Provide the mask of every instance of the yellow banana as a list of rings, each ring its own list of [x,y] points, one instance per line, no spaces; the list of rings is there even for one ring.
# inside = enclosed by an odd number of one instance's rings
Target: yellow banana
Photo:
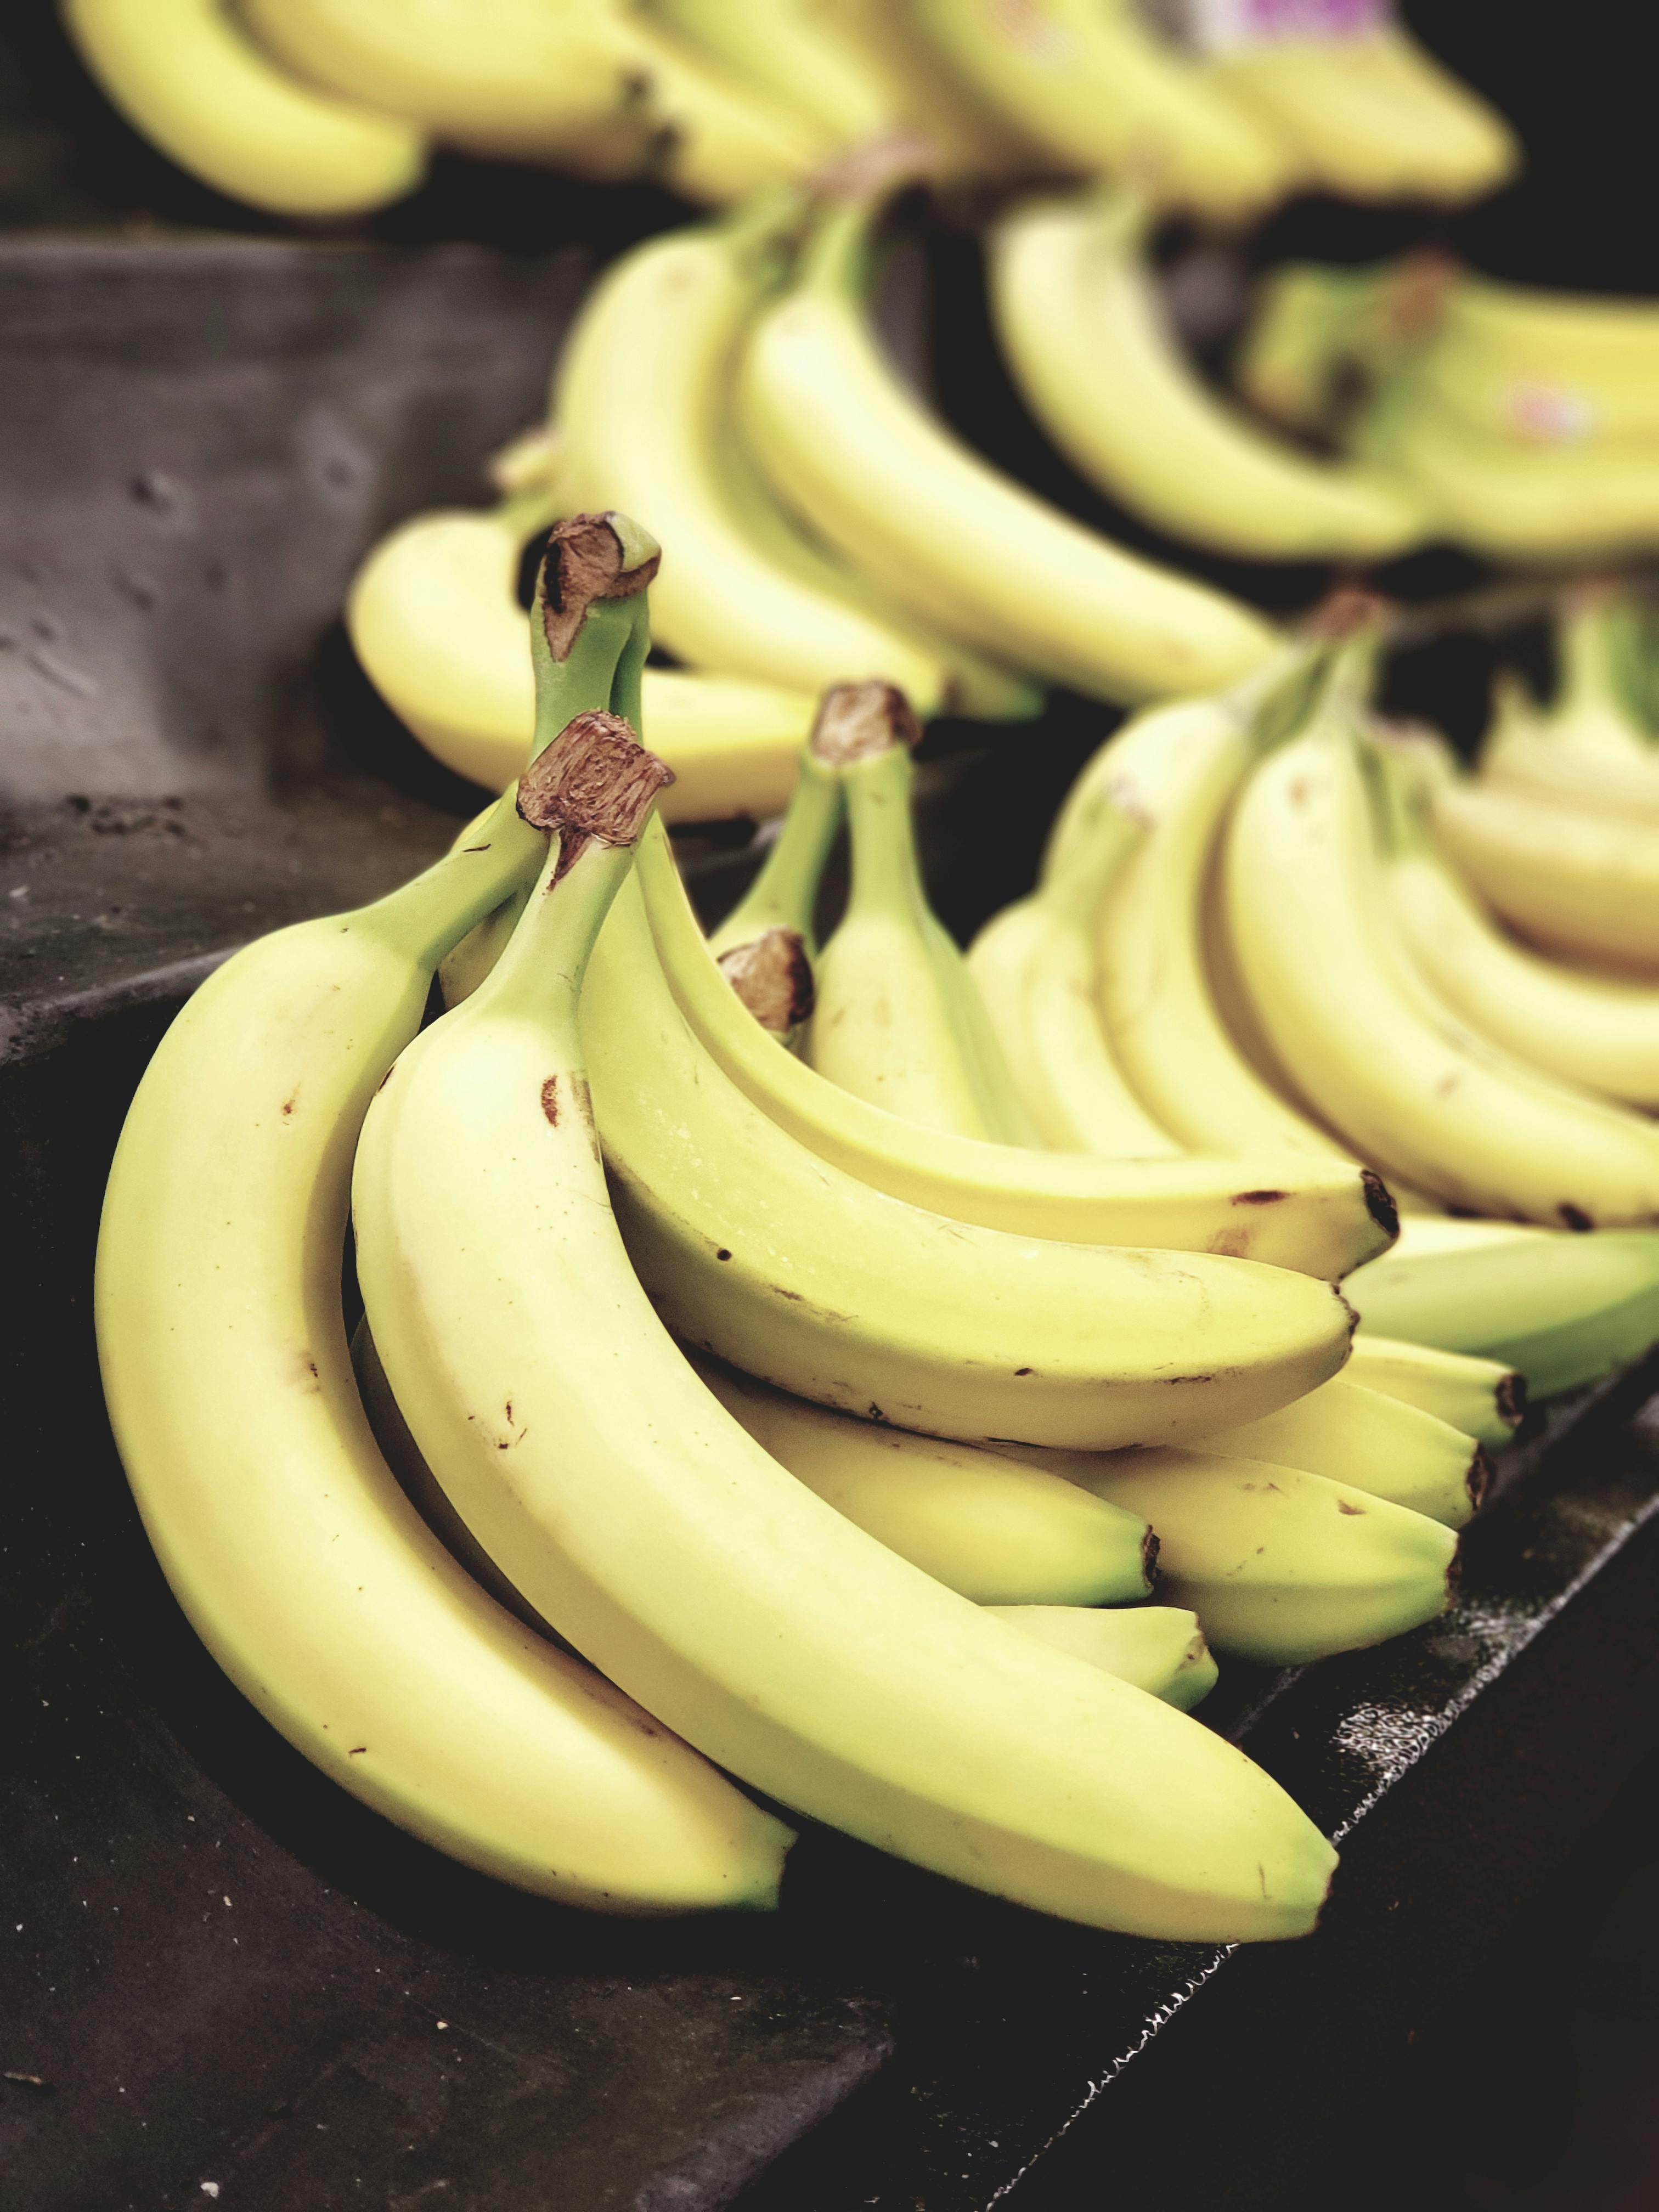
[[[988,246],[991,304],[1003,355],[1034,416],[1079,472],[1127,509],[1170,534],[1208,548],[1261,559],[1385,558],[1426,536],[1429,519],[1419,499],[1395,481],[1352,465],[1317,459],[1269,435],[1218,400],[1189,366],[1169,325],[1142,247],[1151,210],[1123,194],[1038,198],[1018,205],[994,227]]]
[[[1316,1917],[1332,1869],[1331,1850],[1281,1791],[1235,1749],[1139,1690],[1015,1633],[874,1541],[789,1475],[709,1395],[652,1312],[617,1234],[588,1115],[575,1004],[585,957],[625,870],[653,778],[620,717],[586,717],[544,755],[535,809],[574,847],[551,856],[523,927],[483,987],[407,1049],[374,1101],[359,1147],[353,1194],[360,1279],[374,1338],[420,1450],[475,1535],[538,1612],[660,1719],[761,1790],[937,1871],[1082,1922],[1162,1936],[1224,1939],[1300,1933]],[[596,1079],[593,1106],[608,1131],[614,1099]],[[624,1007],[635,1033],[652,1024],[649,1000]],[[757,1162],[739,1154],[735,1166],[753,1186]]]
[[[1510,1442],[1526,1407],[1527,1386],[1524,1377],[1504,1363],[1382,1336],[1364,1326],[1357,1332],[1344,1379],[1418,1408],[1470,1435],[1488,1449],[1499,1449]]]
[[[171,159],[220,191],[261,208],[296,217],[328,218],[369,212],[404,197],[420,182],[426,167],[426,136],[415,125],[313,89],[271,64],[239,25],[226,0],[60,0],[64,22],[79,53],[99,85],[127,120]]]
[[[1225,1252],[1334,1279],[1386,1248],[1395,1232],[1395,1209],[1377,1177],[1339,1158],[1269,1153],[1233,1160],[1212,1157],[1125,1162],[1032,1151],[927,1132],[839,1091],[774,1043],[737,1002],[709,952],[664,837],[647,830],[636,872],[656,951],[679,1009],[701,1045],[752,1104],[821,1159],[873,1188],[940,1216],[1030,1237],[1068,1242]]]
[[[353,579],[346,606],[346,624],[359,660],[386,703],[444,765],[482,785],[498,787],[513,777],[526,758],[535,714],[527,617],[514,591],[522,544],[568,503],[534,488],[490,511],[430,511],[399,526],[372,550]],[[812,696],[744,678],[653,666],[644,672],[645,711],[657,750],[676,773],[662,810],[671,822],[769,816],[787,804],[814,706]]]
[[[1137,1602],[1147,1595],[1157,1547],[1143,1519],[1089,1497],[1060,1478],[971,1445],[918,1435],[797,1400],[722,1365],[694,1357],[691,1363],[714,1395],[761,1445],[810,1489],[886,1547],[949,1587],[980,1603],[1081,1607]]]
[[[746,435],[778,493],[848,561],[925,619],[1017,666],[1116,701],[1206,688],[1238,676],[1270,653],[1274,633],[1244,605],[1117,549],[991,468],[959,441],[908,390],[885,360],[865,313],[861,293],[871,210],[856,204],[830,204],[820,216],[789,290],[763,313],[742,353],[738,383]]]
[[[1557,953],[1650,975],[1659,969],[1659,830],[1642,822],[1620,821],[1568,810],[1518,790],[1465,782],[1437,790],[1433,801],[1434,824],[1449,856],[1489,905],[1525,937]]]
[[[1109,1610],[1077,1606],[1019,1603],[988,1607],[1011,1626],[1120,1677],[1185,1711],[1192,1711],[1214,1686],[1218,1672],[1194,1613],[1165,1606],[1139,1606]]]
[[[1458,1540],[1452,1530],[1421,1514],[1326,1477],[1268,1462],[1229,1457],[1202,1447],[1099,1455],[1048,1455],[1037,1462],[1079,1482],[1093,1494],[1151,1519],[1159,1539],[1160,1593],[1173,1604],[1192,1607],[1214,1649],[1276,1666],[1292,1665],[1381,1642],[1435,1617],[1445,1608]]]
[[[1635,1115],[1525,1066],[1473,1036],[1425,990],[1393,935],[1376,880],[1375,836],[1345,674],[1340,671],[1308,730],[1273,753],[1255,772],[1234,812],[1226,849],[1226,907],[1243,975],[1271,1043],[1297,1082],[1366,1160],[1468,1210],[1576,1227],[1659,1219],[1659,1133]]]
[[[648,150],[651,124],[629,55],[619,40],[607,38],[571,9],[538,0],[423,0],[414,7],[392,0],[237,0],[240,14],[259,42],[295,75],[334,94],[405,119],[441,139],[483,155],[551,161],[598,177],[623,178],[641,167]]]
[[[1300,1400],[1262,1419],[1206,1437],[1205,1450],[1288,1467],[1328,1477],[1374,1497],[1387,1498],[1453,1528],[1461,1528],[1481,1504],[1491,1474],[1483,1449],[1473,1436],[1428,1413],[1362,1384],[1346,1370]]]
[[[809,0],[642,0],[637,12],[660,23],[768,100],[801,117],[810,125],[825,155],[893,131],[899,118],[890,97],[829,9]]]

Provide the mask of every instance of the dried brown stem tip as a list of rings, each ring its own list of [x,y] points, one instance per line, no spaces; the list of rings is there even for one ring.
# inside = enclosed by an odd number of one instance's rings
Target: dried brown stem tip
[[[550,531],[543,569],[543,623],[549,648],[556,662],[566,659],[582,626],[588,607],[597,599],[631,597],[651,584],[660,563],[660,550],[624,518],[608,513],[580,514],[559,520]]]
[[[921,738],[921,725],[902,690],[889,683],[874,680],[831,686],[822,697],[810,738],[811,751],[827,765],[842,766],[901,744],[913,748]]]
[[[631,845],[638,837],[659,789],[674,781],[671,769],[641,744],[624,716],[594,709],[575,716],[530,765],[519,782],[517,811],[532,826],[575,842],[594,838],[614,848]]]
[[[773,927],[746,945],[733,948],[720,957],[719,965],[737,996],[763,1029],[783,1037],[811,1014],[815,994],[811,967],[800,934],[787,927]]]
[[[1380,595],[1356,586],[1346,585],[1335,587],[1310,611],[1301,625],[1303,634],[1309,638],[1336,642],[1362,629],[1381,624],[1389,611],[1389,602]]]

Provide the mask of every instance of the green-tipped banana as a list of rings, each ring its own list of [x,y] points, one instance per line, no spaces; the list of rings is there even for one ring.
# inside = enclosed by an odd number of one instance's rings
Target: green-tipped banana
[[[812,1068],[842,1090],[921,1127],[982,1139],[999,1135],[978,1056],[958,1021],[959,981],[971,990],[971,977],[951,978],[947,968],[962,961],[957,948],[927,927],[931,915],[916,850],[911,812],[912,768],[906,733],[884,703],[896,697],[884,687],[866,686],[842,696],[872,710],[848,714],[849,749],[842,757],[840,780],[848,812],[853,877],[847,908],[817,963],[817,997],[806,1049]]]
[[[1054,1455],[1039,1461],[1113,1504],[1147,1516],[1159,1538],[1160,1595],[1196,1612],[1212,1648],[1271,1665],[1292,1665],[1380,1642],[1431,1620],[1444,1609],[1458,1540],[1453,1531],[1425,1516],[1316,1474],[1228,1456],[1200,1448],[1097,1455]]]
[[[1063,1480],[988,1450],[898,1430],[793,1398],[720,1364],[694,1358],[692,1364],[717,1397],[765,1449],[822,1498],[873,1537],[952,1589],[981,1603],[1087,1607],[1136,1603],[1148,1595],[1154,1545],[1145,1521],[1093,1498]]]
[[[601,1677],[526,1631],[457,1566],[403,1494],[372,1438],[353,1378],[339,1293],[352,1152],[368,1100],[420,1024],[438,955],[540,860],[544,842],[516,815],[510,793],[476,822],[448,857],[378,904],[264,937],[226,963],[190,1001],[153,1058],[122,1132],[104,1208],[95,1296],[100,1358],[114,1432],[147,1528],[178,1600],[217,1661],[264,1716],[323,1771],[398,1824],[489,1875],[567,1901],[613,1911],[659,1911],[775,1903],[787,1833]],[[634,619],[625,601],[593,608],[551,689],[572,706],[608,691]]]
[[[344,616],[358,660],[383,699],[436,758],[458,774],[496,790],[520,772],[535,726],[535,696],[527,619],[514,591],[523,545],[562,510],[559,493],[535,483],[491,511],[435,510],[402,523],[374,547],[353,578]],[[662,806],[666,821],[702,822],[743,816],[759,820],[782,809],[793,790],[800,748],[815,712],[812,695],[725,673],[651,667],[643,677],[644,707],[657,750],[676,773]]]
[[[742,356],[738,385],[746,434],[776,490],[851,563],[921,617],[1015,665],[1114,702],[1198,690],[1235,678],[1270,654],[1274,633],[1243,605],[1121,550],[989,467],[918,401],[884,359],[863,300],[870,210],[856,205],[829,204],[806,247],[793,288],[762,313]]]
[[[1659,1233],[1646,1231],[1600,1231],[1590,1237],[1528,1231],[1509,1224],[1450,1222],[1435,1227],[1474,1233],[1419,1247],[1412,1222],[1399,1249],[1350,1276],[1345,1287],[1370,1331],[1498,1361],[1522,1374],[1532,1399],[1545,1399],[1597,1379],[1614,1368],[1642,1357],[1659,1340]]]
[[[1285,1466],[1329,1477],[1374,1497],[1388,1498],[1455,1528],[1462,1527],[1480,1504],[1491,1474],[1482,1449],[1474,1437],[1431,1414],[1362,1384],[1346,1371],[1302,1399],[1256,1422],[1205,1438],[1206,1450]]]
[[[1218,1674],[1196,1615],[1188,1610],[1159,1605],[1105,1609],[1077,1606],[1018,1603],[989,1608],[1010,1625],[1189,1712],[1213,1689]]]
[[[1564,599],[1557,634],[1561,677],[1548,711],[1538,709],[1513,678],[1494,682],[1495,722],[1483,740],[1479,767],[1483,779],[1529,791],[1571,807],[1659,823],[1659,748],[1643,719],[1640,630],[1643,610],[1629,598],[1605,586],[1584,588]]]
[[[698,1042],[750,1103],[813,1154],[873,1188],[948,1218],[1053,1241],[1232,1253],[1334,1280],[1387,1247],[1395,1235],[1395,1208],[1377,1177],[1337,1157],[1273,1155],[1236,1159],[1188,1158],[1127,1162],[1026,1150],[925,1131],[841,1091],[775,1047],[738,1004],[708,948],[664,836],[650,829],[643,838],[636,871],[656,951],[679,1009]]]
[[[374,1338],[420,1450],[475,1535],[538,1612],[660,1719],[761,1790],[934,1870],[1076,1921],[1169,1937],[1218,1940],[1296,1935],[1313,1924],[1331,1874],[1331,1850],[1279,1789],[1234,1748],[1140,1690],[1018,1635],[875,1542],[778,1466],[708,1394],[653,1315],[616,1230],[590,1116],[575,1009],[585,957],[628,865],[651,781],[647,759],[616,715],[586,717],[544,755],[537,807],[565,836],[503,958],[471,1000],[423,1031],[376,1096],[359,1146],[354,1194],[359,1273]],[[629,1024],[651,1025],[649,1000],[624,1004]]]
[[[1344,1378],[1419,1409],[1477,1439],[1486,1449],[1498,1449],[1510,1442],[1524,1414],[1528,1395],[1526,1379],[1506,1363],[1385,1336],[1363,1326],[1356,1334]]]

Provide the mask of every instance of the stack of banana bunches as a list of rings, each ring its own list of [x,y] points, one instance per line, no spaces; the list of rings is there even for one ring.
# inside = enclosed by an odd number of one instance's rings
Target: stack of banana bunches
[[[348,610],[364,665],[435,753],[501,793],[427,872],[376,904],[267,936],[229,959],[179,1016],[139,1088],[113,1164],[98,1261],[99,1337],[115,1435],[160,1559],[198,1632],[262,1713],[348,1790],[444,1850],[521,1887],[614,1912],[772,1905],[798,1814],[971,1886],[1083,1923],[1166,1938],[1257,1941],[1311,1929],[1334,1869],[1331,1846],[1278,1785],[1194,1713],[1228,1659],[1296,1666],[1413,1631],[1443,1611],[1463,1527],[1522,1409],[1643,1354],[1659,1333],[1659,777],[1644,713],[1641,612],[1604,589],[1571,602],[1553,708],[1507,689],[1482,772],[1372,711],[1386,613],[1350,593],[1292,633],[1068,521],[964,448],[887,367],[862,305],[867,205],[830,204],[793,259],[769,216],[676,234],[627,258],[587,304],[560,365],[554,432],[520,441],[495,515],[423,518],[369,557]],[[1084,768],[1052,829],[1037,885],[960,951],[930,908],[914,836],[912,741],[938,711],[1030,720],[1048,682],[1136,708]],[[1215,495],[1247,516],[1265,469],[1304,540],[1410,530],[1375,482],[1211,425]],[[708,939],[683,887],[664,823],[781,811],[750,889]],[[820,880],[844,833],[851,890],[820,944]],[[513,589],[522,545],[546,533],[528,615]],[[349,1238],[362,1315],[341,1296]],[[653,631],[680,665],[646,666]]]

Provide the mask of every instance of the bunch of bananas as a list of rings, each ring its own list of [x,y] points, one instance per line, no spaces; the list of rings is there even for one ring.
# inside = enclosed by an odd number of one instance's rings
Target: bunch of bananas
[[[1442,1609],[1457,1537],[1519,1408],[1516,1376],[1498,1363],[1360,1334],[1334,1283],[1386,1253],[1395,1215],[1379,1180],[1323,1139],[1191,1151],[1175,1138],[1098,1153],[1029,1145],[1041,1083],[1007,1054],[1004,1014],[930,911],[912,843],[909,705],[881,678],[833,687],[818,707],[788,813],[756,886],[711,942],[693,917],[654,805],[670,771],[638,741],[655,539],[611,511],[556,525],[529,621],[537,716],[529,768],[427,873],[371,908],[277,932],[228,962],[179,1017],[139,1087],[116,1154],[100,1234],[95,1309],[112,1421],[143,1515],[173,1589],[211,1650],[271,1721],[343,1785],[421,1836],[512,1883],[604,1910],[661,1912],[774,1902],[789,1832],[737,1784],[944,1873],[1079,1922],[1169,1936],[1253,1940],[1310,1927],[1334,1862],[1314,1827],[1245,1757],[1186,1716],[1215,1678],[1207,1647],[1287,1664],[1398,1634]],[[1298,647],[1243,695],[1145,715],[1130,736],[1173,723],[1236,752],[1331,691],[1322,650]],[[1055,865],[1068,886],[1027,941],[1033,966],[1085,930],[1071,885],[1094,862],[1115,878],[1147,848],[1107,818],[1121,782],[1092,769],[1059,828]],[[848,909],[822,949],[812,928],[819,873],[843,817],[854,847]],[[350,1342],[340,1281],[349,1203],[364,1316]],[[1116,1073],[1105,1047],[1077,1054],[1075,1113]],[[449,1011],[420,1027],[435,970]]]
[[[1232,223],[1252,216],[1299,185],[1316,184],[1360,198],[1470,198],[1504,179],[1516,150],[1503,126],[1389,22],[1358,40],[1306,36],[1201,58],[1161,37],[1123,0],[61,0],[65,21],[90,70],[125,116],[173,159],[220,190],[264,209],[312,218],[361,214],[400,198],[419,183],[432,145],[555,166],[600,180],[651,174],[695,201],[725,204],[762,185],[803,176],[896,131],[913,135],[944,179],[1113,173],[1151,180],[1162,204]]]
[[[1356,463],[1385,475],[1432,514],[1440,534],[1497,561],[1602,560],[1650,549],[1659,538],[1659,413],[1651,395],[1659,349],[1659,315],[1649,303],[1560,295],[1499,284],[1433,257],[1419,256],[1358,272],[1300,264],[1276,272],[1265,289],[1237,366],[1243,393],[1265,412],[1298,430],[1339,434]],[[1369,396],[1342,421],[1341,394],[1358,375]]]

